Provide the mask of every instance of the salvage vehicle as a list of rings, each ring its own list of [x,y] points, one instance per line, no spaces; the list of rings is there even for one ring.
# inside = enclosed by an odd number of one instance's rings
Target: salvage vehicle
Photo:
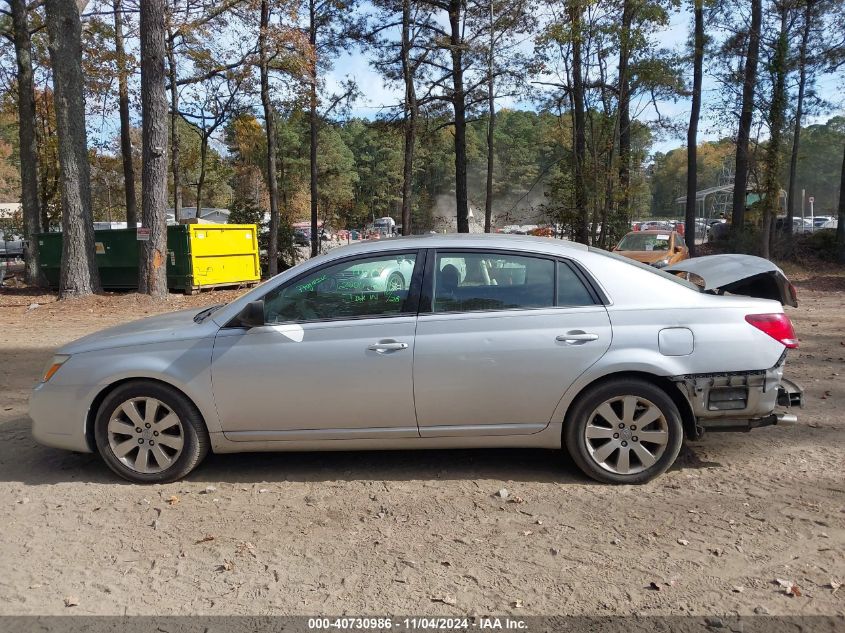
[[[622,256],[660,268],[673,264],[689,257],[689,252],[683,237],[677,230],[656,230],[644,229],[639,231],[632,231],[625,235],[613,251]]]
[[[746,255],[702,257],[675,265],[671,274],[595,248],[529,236],[432,234],[339,247],[286,271],[230,303],[151,317],[92,334],[59,349],[30,397],[34,439],[46,445],[81,452],[97,452],[115,473],[137,483],[169,482],[185,476],[212,452],[533,447],[567,451],[585,474],[604,482],[631,484],[647,482],[672,466],[685,439],[700,439],[705,429],[745,430],[797,419],[785,409],[802,405],[802,389],[783,377],[786,355],[799,344],[783,305],[797,305],[794,290],[780,270],[768,261]],[[400,259],[411,271],[405,287],[349,288],[341,281],[366,277],[357,272],[388,270]]]

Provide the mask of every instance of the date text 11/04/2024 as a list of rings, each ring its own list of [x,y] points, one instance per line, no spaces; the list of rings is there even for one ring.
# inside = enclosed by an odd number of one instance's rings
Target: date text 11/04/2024
[[[524,620],[506,617],[465,617],[461,618],[447,617],[409,617],[397,619],[386,617],[345,617],[341,618],[308,618],[308,630],[366,630],[385,631],[389,630],[402,631],[425,630],[457,631],[478,630],[527,630],[527,624]]]

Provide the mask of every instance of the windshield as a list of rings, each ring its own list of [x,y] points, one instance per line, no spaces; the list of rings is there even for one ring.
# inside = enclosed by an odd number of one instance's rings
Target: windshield
[[[624,251],[665,251],[669,249],[669,243],[670,235],[667,233],[656,233],[652,234],[639,232],[633,232],[626,235],[619,244],[617,249]]]
[[[589,247],[589,251],[595,253],[603,255],[642,269],[690,289],[699,292],[703,291],[701,287],[676,275],[668,273],[654,267],[599,248],[593,247]]]

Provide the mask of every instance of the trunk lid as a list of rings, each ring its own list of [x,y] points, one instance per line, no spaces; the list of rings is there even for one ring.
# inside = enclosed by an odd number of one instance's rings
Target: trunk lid
[[[795,290],[781,269],[768,260],[756,256],[737,254],[719,254],[688,259],[666,267],[662,270],[672,273],[688,273],[700,277],[704,284],[704,291],[714,293],[719,291],[765,299],[777,300],[783,305],[789,305],[794,307],[798,305]]]

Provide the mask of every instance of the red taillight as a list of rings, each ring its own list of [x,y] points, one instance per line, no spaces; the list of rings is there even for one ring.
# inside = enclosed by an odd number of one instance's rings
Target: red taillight
[[[745,316],[745,320],[750,324],[780,342],[786,347],[791,349],[798,348],[798,342],[790,319],[784,313],[777,313],[773,314],[754,314]]]

